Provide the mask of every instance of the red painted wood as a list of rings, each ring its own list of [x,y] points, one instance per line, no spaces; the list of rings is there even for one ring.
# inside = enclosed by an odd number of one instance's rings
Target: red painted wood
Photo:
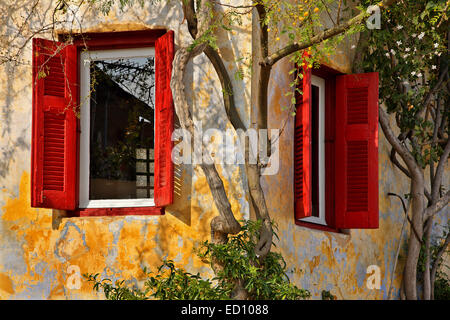
[[[40,207],[67,210],[75,210],[76,164],[77,160],[76,141],[77,134],[76,129],[77,120],[76,115],[78,103],[77,66],[77,51],[75,46],[36,38],[33,41],[33,89],[31,161],[31,201],[32,207]]]
[[[44,61],[40,51],[47,55],[57,48],[61,43],[38,39],[33,40],[33,78],[37,80],[33,83],[32,164],[32,206],[37,207],[44,207],[68,210],[68,214],[72,216],[135,215],[159,215],[164,214],[164,208],[160,207],[83,209],[75,209],[78,202],[79,176],[79,119],[68,114],[68,108],[62,109],[63,105],[72,107],[78,105],[79,98],[78,85],[79,54],[83,49],[99,50],[147,47],[155,46],[157,40],[167,33],[165,29],[158,29],[128,32],[86,33],[82,36],[75,35],[73,45],[65,47],[59,54],[70,68],[66,78],[70,79],[68,87],[61,83],[61,74],[54,70],[46,83],[54,85],[45,87],[42,79],[38,79],[38,74]],[[61,127],[61,120],[57,116],[52,119],[54,123],[48,124],[46,132],[54,135],[47,144],[47,153],[44,153],[43,134],[43,105],[52,105],[45,111],[56,113],[61,118],[61,109],[64,110],[64,157],[59,153],[61,146]],[[173,196],[173,165],[170,159],[171,146],[172,142],[169,135],[169,143],[165,149],[168,153],[169,158],[164,158],[162,162],[170,164],[161,166],[166,168],[166,177],[169,182],[159,203],[168,204],[172,202]],[[51,165],[60,165],[59,170],[44,170],[54,175],[47,175],[46,184],[47,188],[61,189],[61,159],[64,159],[64,173],[63,190],[44,190],[44,172],[43,167],[45,162],[53,169]],[[165,66],[170,70],[173,57],[173,31],[166,38],[168,58],[164,63],[170,60],[170,64]],[[171,133],[173,129],[173,106],[165,116],[165,131],[167,137],[167,130]],[[157,93],[162,100],[172,105],[172,98],[169,86],[169,95],[165,89]],[[46,63],[50,69],[58,66],[56,59],[47,59]],[[165,83],[170,80],[170,74],[166,73]],[[61,94],[64,85],[64,98]],[[64,41],[64,35],[59,38]],[[66,99],[70,96],[76,99]],[[163,131],[156,128],[157,132]]]
[[[120,49],[150,47],[154,47],[157,40],[162,36],[168,32],[164,29],[154,29],[150,30],[116,32],[94,33],[85,33],[82,35],[75,35],[73,42],[78,48],[78,54],[82,50],[99,50]],[[110,216],[133,215],[160,215],[164,214],[164,208],[160,207],[139,207],[137,208],[114,208],[78,209],[70,212],[70,216]],[[79,179],[77,179],[77,198],[78,200]],[[79,164],[77,161],[77,177],[79,177]],[[76,145],[79,152],[79,138]],[[62,35],[62,40],[65,38]],[[77,158],[79,160],[79,153]]]
[[[169,31],[155,42],[155,79],[156,83],[155,98],[155,121],[156,125],[155,130],[155,185],[154,187],[155,201],[156,206],[165,206],[173,203],[173,163],[171,159],[171,155],[173,144],[171,137],[173,130],[174,105],[170,84],[172,69],[172,63],[174,56],[174,31]]]
[[[336,79],[336,90],[337,94],[336,107],[336,126],[335,199],[335,210],[336,228],[378,228],[378,99],[378,73],[340,75]]]
[[[311,69],[306,67],[302,69],[303,75],[302,85],[297,88],[303,92],[302,97],[296,90],[296,99],[297,103],[296,108],[295,131],[294,146],[294,188],[295,210],[295,219],[301,219],[312,215],[311,190]]]

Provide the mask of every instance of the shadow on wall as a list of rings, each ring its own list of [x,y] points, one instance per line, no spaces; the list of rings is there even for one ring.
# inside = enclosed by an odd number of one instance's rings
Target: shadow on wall
[[[4,84],[4,93],[0,97],[4,103],[1,107],[1,119],[0,134],[1,144],[0,178],[5,178],[10,170],[11,161],[17,159],[16,155],[18,151],[25,151],[30,149],[29,134],[31,119],[31,112],[29,120],[25,123],[20,123],[20,126],[14,126],[14,108],[13,101],[17,101],[17,97],[22,96],[26,97],[29,96],[27,88],[29,88],[26,82],[16,90],[14,87],[14,79],[22,77],[17,73],[25,73],[30,69],[26,68],[20,68],[8,63],[5,66],[5,74],[8,75]],[[19,127],[24,125],[24,127]]]
[[[192,165],[181,163],[180,164],[174,163],[174,171],[173,180],[174,187],[173,204],[167,207],[165,211],[175,217],[188,226],[191,226],[191,214],[192,178],[194,173]],[[181,128],[180,122],[175,112],[174,113],[174,130]],[[188,71],[186,78],[191,82],[193,81],[193,73]],[[183,143],[180,139],[179,141],[174,141],[174,146],[178,143]]]

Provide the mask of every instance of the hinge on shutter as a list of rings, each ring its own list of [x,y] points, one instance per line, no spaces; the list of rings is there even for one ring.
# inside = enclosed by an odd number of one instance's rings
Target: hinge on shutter
[[[40,202],[43,203],[45,198],[43,190],[41,190],[40,193]]]

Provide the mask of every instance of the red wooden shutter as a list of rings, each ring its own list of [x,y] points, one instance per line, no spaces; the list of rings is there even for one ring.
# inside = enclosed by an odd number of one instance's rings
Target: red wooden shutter
[[[171,153],[173,145],[171,138],[173,130],[173,114],[174,110],[172,92],[171,93],[170,83],[172,71],[172,63],[174,56],[174,31],[169,31],[165,34],[156,40],[155,47],[155,54],[156,58],[155,67],[155,79],[156,83],[155,98],[155,171],[154,189],[155,201],[156,206],[164,206],[173,203],[173,163],[171,159]]]
[[[304,93],[302,97],[296,90],[296,105],[295,128],[294,151],[294,189],[295,211],[295,218],[299,219],[312,216],[311,189],[311,104],[311,69],[305,67],[303,70],[303,81],[297,88]]]
[[[336,83],[336,163],[335,199],[336,228],[378,228],[378,222],[378,96],[378,73],[367,73],[338,76]]]
[[[78,105],[77,66],[77,52],[75,46],[47,40],[34,38],[33,43],[33,101],[31,158],[31,201],[32,207],[40,207],[67,210],[75,210],[76,170],[76,109]]]

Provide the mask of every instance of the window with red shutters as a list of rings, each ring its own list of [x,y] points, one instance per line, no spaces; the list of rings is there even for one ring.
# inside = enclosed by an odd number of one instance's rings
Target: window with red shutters
[[[163,212],[163,206],[173,203],[173,165],[171,159],[173,120],[173,100],[170,88],[172,61],[174,54],[173,31],[150,30],[148,31],[124,32],[101,34],[86,34],[79,40],[75,37],[73,45],[41,39],[33,39],[33,102],[31,180],[32,206],[66,210],[70,211],[75,215],[116,215],[139,214],[159,214]],[[76,117],[79,113],[79,98],[81,54],[91,50],[110,52],[114,50],[131,50],[148,47],[154,47],[155,57],[155,112],[155,121],[149,118],[142,122],[139,116],[139,123],[151,121],[154,132],[155,152],[148,153],[145,161],[141,159],[140,154],[136,154],[136,163],[140,163],[139,170],[142,170],[144,163],[148,170],[156,170],[149,181],[154,182],[154,201],[153,207],[137,206],[139,207],[117,205],[108,208],[100,206],[91,208],[79,207],[79,191],[83,188],[89,189],[89,179],[87,185],[80,186],[80,132],[87,129],[81,126],[82,122]],[[114,84],[109,83],[126,98],[128,94]],[[136,175],[141,174],[136,166]],[[141,188],[136,180],[136,189]],[[135,99],[135,103],[142,103]]]
[[[298,201],[305,199],[304,184],[304,170],[299,170],[303,167],[304,153],[312,152],[313,148],[305,151],[303,146],[308,144],[303,135],[305,122],[304,115],[309,112],[304,107],[313,108],[313,102],[309,106],[305,103],[310,96],[311,91],[303,90],[307,96],[300,97],[296,115],[294,147],[294,190],[296,223],[302,225],[316,227],[326,230],[333,230],[357,228],[378,228],[378,73],[342,75],[326,67],[322,67],[318,70],[312,70],[313,75],[323,78],[326,82],[325,117],[325,173],[325,192],[326,226],[313,224],[311,218],[303,219],[302,212],[299,208]],[[317,175],[311,174],[308,180],[312,185],[317,185]],[[318,197],[312,193],[318,192],[316,187],[306,195],[310,200]],[[302,86],[310,86],[305,77]]]
[[[77,69],[77,52],[75,46],[41,39],[33,39],[33,105],[32,138],[31,151],[32,155],[31,164],[31,202],[33,207],[41,207],[65,210],[74,210],[76,205],[75,197],[76,181],[76,108],[78,104]]]

